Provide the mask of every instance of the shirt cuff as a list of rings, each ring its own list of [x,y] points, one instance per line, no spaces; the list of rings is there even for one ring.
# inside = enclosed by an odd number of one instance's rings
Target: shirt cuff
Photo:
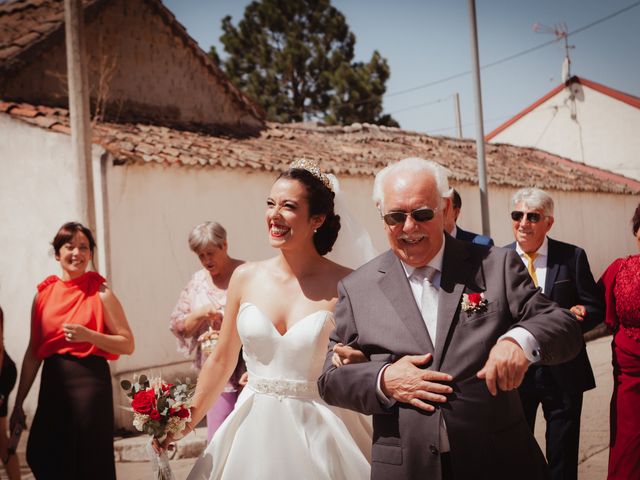
[[[522,327],[515,327],[500,337],[499,337],[498,341],[507,338],[514,340],[522,349],[526,357],[532,365],[533,364],[537,363],[541,360],[540,349],[540,345],[536,338],[526,329]]]
[[[383,392],[381,388],[381,382],[382,376],[387,367],[392,364],[390,363],[383,366],[380,370],[377,377],[376,388],[376,395],[379,401],[384,407],[389,408],[393,406],[397,402],[393,399],[389,399]]]

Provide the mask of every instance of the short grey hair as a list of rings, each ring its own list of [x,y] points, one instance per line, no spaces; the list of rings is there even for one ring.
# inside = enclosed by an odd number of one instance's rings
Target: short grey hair
[[[436,162],[417,157],[408,157],[397,162],[390,164],[378,172],[375,177],[372,196],[373,200],[380,210],[383,211],[384,199],[383,186],[386,176],[390,173],[399,171],[426,172],[430,174],[434,179],[439,193],[442,198],[448,198],[452,193],[449,187],[448,177],[450,172],[447,169]]]
[[[545,216],[553,217],[554,213],[554,203],[552,198],[548,193],[541,189],[533,187],[525,188],[519,190],[512,195],[510,203],[511,210],[514,210],[519,203],[523,203],[528,209],[538,209],[542,210]]]
[[[210,245],[221,247],[225,244],[227,236],[226,230],[217,222],[210,222],[208,221],[195,226],[190,233],[188,239],[189,246],[192,251],[197,254],[204,248]]]

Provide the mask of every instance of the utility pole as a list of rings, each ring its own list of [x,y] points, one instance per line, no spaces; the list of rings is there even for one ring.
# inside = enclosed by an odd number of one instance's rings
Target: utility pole
[[[79,220],[95,232],[96,224],[91,149],[90,103],[84,25],[84,16],[81,0],[64,0],[65,10],[65,26],[69,105],[70,117],[72,152],[77,177],[76,194],[75,199],[80,216]]]
[[[468,0],[470,17],[471,39],[475,101],[476,135],[477,158],[478,170],[478,178],[480,193],[482,225],[483,235],[490,236],[489,212],[488,203],[488,194],[486,172],[484,134],[481,90],[480,71],[476,18],[475,0]]]
[[[456,123],[456,126],[457,138],[462,139],[462,127],[460,109],[459,93],[456,92],[454,95],[454,111]]]

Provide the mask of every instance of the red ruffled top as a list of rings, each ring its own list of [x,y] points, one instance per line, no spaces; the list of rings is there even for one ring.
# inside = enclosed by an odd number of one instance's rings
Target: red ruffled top
[[[32,322],[32,340],[31,347],[38,359],[43,359],[55,354],[70,354],[80,358],[92,355],[102,356],[109,360],[118,359],[118,355],[106,352],[87,342],[74,343],[66,341],[63,330],[63,324],[68,323],[80,324],[92,330],[102,333],[108,333],[104,318],[104,309],[100,295],[100,287],[105,283],[105,279],[96,272],[88,271],[76,279],[65,281],[54,275],[48,277],[38,285],[38,293],[35,303],[35,309]]]
[[[599,280],[599,284],[604,288],[606,305],[606,316],[605,321],[612,330],[622,328],[628,336],[640,342],[640,254],[616,260],[610,265]]]

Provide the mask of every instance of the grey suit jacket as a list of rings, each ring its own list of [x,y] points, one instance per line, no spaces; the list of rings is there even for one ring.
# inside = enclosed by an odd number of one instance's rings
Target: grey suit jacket
[[[446,234],[437,323],[437,344],[433,345],[415,301],[401,263],[390,250],[351,274],[339,284],[339,299],[335,313],[337,325],[332,335],[324,371],[318,382],[321,395],[328,403],[373,415],[372,479],[441,479],[439,419],[444,415],[451,447],[451,458],[456,480],[481,478],[484,474],[493,479],[540,479],[548,476],[543,456],[525,421],[517,391],[501,392],[495,397],[491,396],[484,382],[476,377],[488,357],[489,352],[500,336],[515,326],[522,326],[532,333],[541,345],[541,363],[552,364],[568,360],[578,353],[582,344],[580,328],[572,315],[538,292],[516,253],[505,249],[491,248],[458,241]],[[454,392],[449,395],[449,401],[431,414],[399,402],[388,410],[376,398],[376,377],[384,365],[406,355],[423,354],[428,352],[435,356],[430,368],[451,374]],[[363,351],[370,361],[336,368],[332,366],[330,350],[335,342],[349,344]],[[488,303],[483,312],[466,312],[461,310],[462,294],[482,291]]]

